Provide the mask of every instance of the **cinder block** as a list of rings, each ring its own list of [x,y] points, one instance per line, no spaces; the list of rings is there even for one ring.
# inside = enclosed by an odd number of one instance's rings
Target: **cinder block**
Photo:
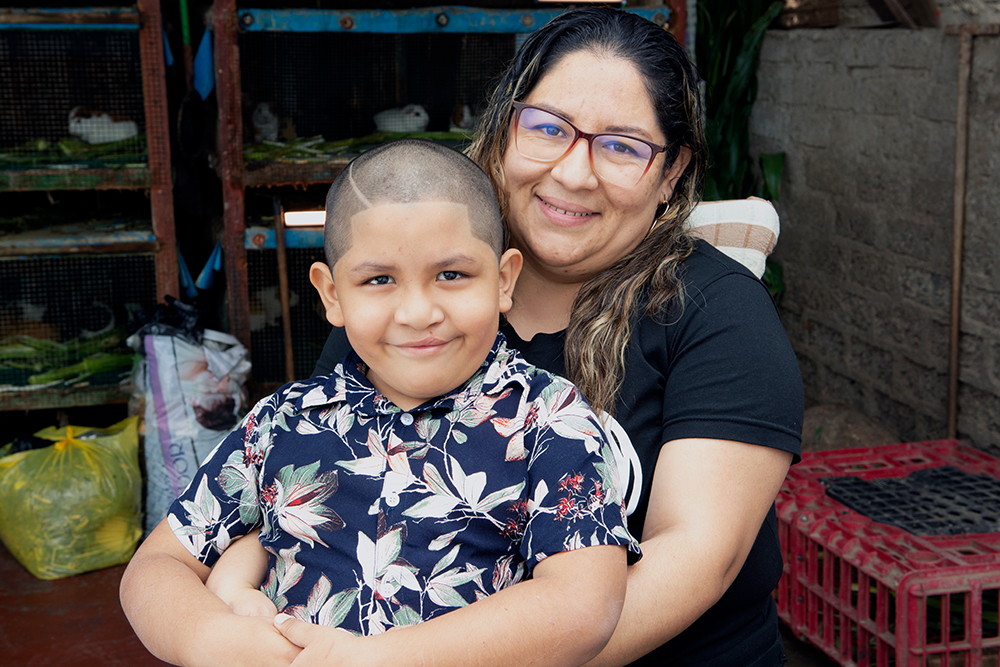
[[[900,282],[899,263],[890,255],[873,246],[869,248],[855,247],[850,254],[850,273],[847,284],[865,289],[870,299],[874,293],[882,295],[887,299],[896,299],[900,293]]]
[[[960,336],[959,365],[959,380],[986,390],[990,368],[990,360],[986,360],[986,352],[990,347],[981,336],[971,334],[963,332]]]
[[[995,395],[1000,394],[1000,343],[994,342],[991,347],[991,353],[985,361],[984,373],[988,382],[987,386],[990,388]]]
[[[925,320],[926,314],[921,309],[913,306],[905,306],[884,304],[876,311],[875,328],[875,335],[884,342],[888,349],[904,351],[909,355],[922,360],[927,358],[926,328],[913,324]]]
[[[758,101],[755,105],[750,117],[749,126],[751,148],[756,152],[760,150],[758,145],[762,139],[778,142],[788,142],[791,133],[790,128],[790,115],[786,107],[773,104],[761,104]]]
[[[876,386],[883,391],[888,391],[892,382],[894,353],[875,346],[856,336],[850,336],[846,360],[849,369],[859,377],[866,377]]]
[[[758,69],[763,73],[772,66],[795,61],[795,53],[791,48],[790,40],[791,38],[789,31],[777,30],[768,30],[762,44],[760,58],[761,67]]]
[[[963,288],[962,301],[962,319],[971,319],[997,332],[997,336],[1000,337],[1000,292],[984,289],[966,284]]]
[[[876,164],[871,161],[863,161],[854,171],[856,182],[856,195],[859,201],[866,203],[876,203],[881,205],[898,209],[906,206],[909,200],[910,185],[896,173],[890,169],[888,164]]]
[[[907,399],[907,402],[913,405],[921,405],[929,408],[947,403],[948,379],[947,372],[915,362],[904,355],[896,355],[893,366],[892,393],[894,397]]]
[[[886,224],[891,231],[886,240],[885,249],[893,253],[925,262],[927,266],[936,267],[941,273],[950,272],[950,253],[951,233],[950,224],[940,222],[936,225],[913,221],[916,216],[908,216],[904,210],[898,217],[894,217]]]
[[[867,339],[873,339],[876,308],[868,296],[847,289],[843,289],[832,293],[832,300],[829,308],[832,316],[845,323],[852,332]]]
[[[813,318],[809,323],[807,343],[822,361],[837,368],[845,366],[844,355],[845,346],[844,335],[835,325],[829,326]]]
[[[885,225],[881,212],[877,206],[861,203],[848,197],[837,203],[838,233],[847,239],[875,248],[881,249],[885,247],[886,237]],[[884,263],[886,259],[879,257],[870,257],[871,261]]]
[[[839,195],[844,194],[847,189],[844,180],[844,173],[834,161],[830,159],[829,151],[809,151],[805,156],[805,176],[806,184],[814,190]]]
[[[907,441],[911,440],[916,441],[922,439],[916,430],[916,419],[917,411],[913,407],[896,400],[892,396],[876,391],[875,396],[875,404],[878,418],[885,423],[899,435],[902,440]]]
[[[820,402],[827,403],[842,403],[853,406],[864,404],[866,391],[870,391],[864,383],[848,375],[844,367],[836,368],[827,367],[822,376],[823,387],[819,393],[822,398]]]
[[[923,96],[917,98],[913,111],[914,115],[926,119],[955,124],[957,109],[958,64],[957,60],[953,60],[944,65],[939,65],[935,70],[930,70],[922,80],[924,91]]]
[[[926,306],[934,310],[943,312],[948,310],[950,299],[950,275],[943,275],[912,266],[900,266],[902,296],[913,300],[921,305]]]
[[[987,226],[995,226],[996,222],[991,223],[971,224],[967,219],[965,241],[963,248],[963,286],[971,286],[992,293],[1000,292],[1000,268],[996,259],[1000,254],[998,248],[1000,241],[991,236],[991,231]]]
[[[995,393],[983,391],[967,384],[962,384],[959,389],[958,406],[958,426],[959,434],[971,438],[974,442],[992,444],[995,452],[1000,442],[1000,404]]]

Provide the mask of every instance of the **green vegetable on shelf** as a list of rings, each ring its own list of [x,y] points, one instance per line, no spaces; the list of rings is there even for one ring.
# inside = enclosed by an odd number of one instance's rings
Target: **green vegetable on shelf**
[[[72,365],[29,376],[28,381],[30,385],[41,385],[63,380],[74,380],[98,373],[131,367],[135,356],[131,354],[100,354],[85,359]]]
[[[132,356],[121,354],[126,333],[122,330],[114,330],[88,339],[78,338],[63,342],[21,335],[0,340],[0,369],[18,369],[35,373],[29,380],[30,384],[48,383],[55,380],[32,381],[31,379],[62,369],[73,367],[99,354],[106,358],[110,356]],[[78,372],[83,373],[87,367],[83,365]],[[96,370],[86,374],[102,371]]]
[[[44,139],[35,139],[14,147],[0,148],[0,162],[6,169],[21,167],[42,167],[69,161],[83,163],[91,162],[110,163],[146,163],[147,147],[145,134],[140,134],[123,140],[98,144],[89,144],[74,138],[64,138],[54,142]]]
[[[267,160],[305,162],[321,162],[346,153],[359,152],[376,145],[403,138],[420,138],[441,141],[468,142],[469,138],[467,134],[456,132],[376,132],[368,135],[324,142],[322,135],[285,142],[276,142],[266,141],[262,143],[244,145],[244,161],[255,162]]]

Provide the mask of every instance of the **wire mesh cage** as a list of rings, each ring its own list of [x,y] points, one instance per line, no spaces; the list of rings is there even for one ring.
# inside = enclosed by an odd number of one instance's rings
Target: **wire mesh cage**
[[[515,52],[515,34],[369,34],[250,32],[239,35],[245,157],[250,170],[269,159],[294,161],[322,160],[337,154],[357,152],[359,137],[379,141],[374,132],[438,132],[434,138],[461,142],[470,131],[491,83]],[[268,147],[268,141],[297,142],[300,146]]]
[[[0,169],[18,169],[80,165],[95,167],[131,165],[144,166],[147,158],[139,31],[131,29],[0,29]]]
[[[271,248],[247,252],[247,265],[250,300],[251,350],[254,382],[262,383],[284,383],[287,379],[279,286],[277,252]],[[287,248],[286,253],[294,371],[292,377],[301,379],[310,377],[331,329],[326,319],[317,294],[309,281],[308,272],[312,263],[325,261],[322,248]]]
[[[38,392],[31,407],[49,407],[44,390],[56,387],[93,387],[99,385],[116,386],[126,380],[132,364],[132,353],[124,344],[130,323],[140,310],[153,307],[156,302],[154,260],[152,254],[120,254],[116,255],[57,255],[0,259],[0,403],[5,403],[4,397],[16,393],[22,402],[32,403],[32,391]]]

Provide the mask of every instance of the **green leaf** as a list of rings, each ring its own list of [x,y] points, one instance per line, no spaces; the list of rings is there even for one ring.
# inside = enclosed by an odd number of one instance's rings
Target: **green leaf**
[[[433,577],[451,565],[457,557],[461,545],[455,545],[450,551],[437,562],[432,570],[431,575]]]
[[[419,624],[422,620],[420,616],[411,606],[404,605],[393,613],[393,626],[400,627]]]
[[[761,169],[764,179],[765,198],[776,204],[779,202],[780,189],[780,185],[782,177],[785,154],[783,151],[778,153],[764,153],[760,154],[759,158]]]
[[[317,620],[319,625],[331,627],[339,626],[349,612],[358,596],[359,590],[355,588],[351,588],[337,593],[329,598],[320,610]]]

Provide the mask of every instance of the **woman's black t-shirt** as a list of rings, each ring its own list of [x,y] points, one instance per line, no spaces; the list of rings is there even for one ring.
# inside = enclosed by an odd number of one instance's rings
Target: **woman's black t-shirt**
[[[627,353],[624,378],[610,431],[618,445],[621,460],[629,462],[628,510],[630,531],[641,540],[653,473],[662,443],[683,438],[723,439],[777,448],[799,457],[804,404],[800,370],[769,293],[761,282],[743,266],[700,240],[681,268],[682,308],[676,305],[657,317],[641,317],[635,325]],[[777,667],[783,660],[773,592],[783,569],[773,506],[739,575],[719,601],[686,630],[634,665],[688,665],[702,667]],[[518,349],[528,361],[558,375],[564,373],[563,333],[535,335],[530,342],[522,340],[508,324],[501,327],[511,347]],[[333,330],[314,374],[328,374],[350,348],[342,329]]]

